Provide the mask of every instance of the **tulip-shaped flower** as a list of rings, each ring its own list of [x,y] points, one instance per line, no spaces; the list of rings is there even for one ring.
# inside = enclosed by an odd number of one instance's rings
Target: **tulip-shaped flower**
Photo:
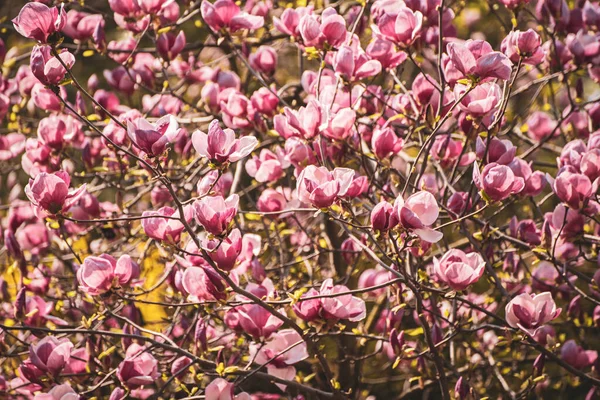
[[[133,389],[141,386],[153,384],[160,375],[158,371],[158,362],[151,353],[145,350],[145,348],[133,342],[127,349],[125,359],[119,365],[117,369],[117,376],[122,383],[129,388]]]
[[[245,392],[243,392],[237,395],[234,394],[234,384],[229,382],[222,378],[217,378],[210,383],[206,388],[204,394],[206,400],[250,400],[251,398],[249,394]]]
[[[133,121],[127,120],[127,133],[129,137],[135,145],[149,156],[153,157],[161,155],[165,150],[168,144],[174,141],[177,136],[179,126],[175,118],[170,115],[166,115],[154,123],[149,122],[143,118],[139,118]]]
[[[462,98],[462,99],[458,107],[473,118],[485,118],[489,119],[500,103],[502,92],[498,84],[491,82],[485,82],[469,90],[465,85],[457,84],[454,89],[454,96],[458,99]],[[484,121],[487,126],[490,121]]]
[[[71,207],[75,205],[84,194],[87,189],[85,184],[76,190],[69,190],[70,181],[70,177],[66,171],[59,171],[53,174],[43,172],[37,175],[34,179],[30,179],[28,184],[25,188],[25,193],[33,205],[49,214],[55,214],[68,211]]]
[[[68,339],[59,339],[53,336],[47,336],[36,343],[30,346],[29,354],[32,363],[42,371],[50,374],[56,376],[60,373],[67,364],[71,356],[71,352],[74,346]]]
[[[378,19],[377,24],[372,26],[373,31],[375,36],[384,39],[391,41],[399,45],[406,46],[410,46],[419,36],[421,32],[423,21],[423,14],[419,11],[414,11],[407,7],[402,7],[395,13],[385,13]]]
[[[267,365],[267,372],[271,375],[287,380],[293,380],[296,374],[296,370],[292,365],[308,358],[307,345],[300,335],[292,329],[284,329],[273,335],[266,344],[260,345],[253,343],[250,348],[250,357],[254,358],[254,362],[260,365]],[[284,390],[285,385],[279,384],[277,385]]]
[[[376,60],[371,60],[369,56],[360,48],[356,49],[347,45],[343,45],[336,54],[333,63],[333,68],[336,73],[347,81],[361,80],[361,79],[374,76],[380,73],[382,68],[380,62]]]
[[[76,400],[80,399],[80,397],[69,384],[65,383],[66,384],[57,385],[47,392],[49,393],[39,394],[32,399],[37,400]]]
[[[180,238],[180,234],[184,231],[185,227],[180,220],[180,216],[179,211],[171,207],[165,206],[156,211],[145,211],[142,215],[142,226],[147,236],[151,238],[173,244],[177,243]],[[192,216],[192,207],[188,206],[184,208],[185,219],[189,222]]]
[[[196,219],[208,232],[214,235],[220,235],[227,231],[238,211],[239,196],[234,194],[225,199],[221,196],[204,197],[194,203],[194,211]]]
[[[346,23],[343,17],[333,8],[329,7],[324,10],[320,18],[320,23],[317,16],[312,14],[305,14],[300,20],[298,27],[299,32],[305,46],[312,46],[320,48],[326,43],[334,47],[340,46],[346,38]]]
[[[528,29],[526,32],[518,31],[511,31],[503,40],[501,46],[502,52],[515,64],[522,60],[523,63],[531,65],[538,65],[543,61],[545,54],[541,46],[541,39],[538,33],[532,29]]]
[[[563,202],[573,209],[578,210],[584,207],[584,206],[595,190],[597,190],[597,182],[592,183],[586,175],[574,172],[568,166],[566,170],[560,171],[555,180],[547,175],[548,179],[551,183],[554,192],[559,198]]]
[[[386,201],[382,201],[375,206],[372,211],[370,219],[371,221],[371,225],[375,230],[384,232],[389,230],[395,227],[398,223],[398,218],[393,206]]]
[[[186,44],[186,39],[184,31],[180,31],[176,36],[175,33],[171,32],[164,33],[159,36],[156,41],[156,47],[157,51],[164,60],[174,60],[181,52],[184,48]]]
[[[207,239],[202,242],[202,246],[208,253],[213,262],[222,270],[229,271],[234,267],[242,249],[242,239],[240,231],[236,228],[231,231],[227,238],[222,240],[216,239]]]
[[[390,69],[395,68],[407,59],[407,54],[402,51],[398,51],[394,43],[388,40],[380,38],[376,38],[366,47],[366,52],[371,59],[379,61],[383,69]]]
[[[397,154],[404,146],[404,140],[397,137],[393,129],[389,127],[374,130],[371,140],[371,144],[374,154],[380,159],[384,159],[391,155]]]
[[[254,157],[246,162],[245,166],[247,173],[261,183],[270,182],[274,182],[283,176],[284,172],[283,168],[289,167],[289,162],[285,162],[282,157],[278,157],[278,155],[267,149],[263,149],[260,153],[259,157]]]
[[[532,336],[535,334],[538,329],[556,318],[560,315],[561,309],[557,308],[550,292],[544,292],[533,296],[527,293],[521,294],[513,298],[506,306],[506,321],[511,327],[520,329]]]
[[[401,226],[405,229],[412,232],[418,236],[423,240],[430,243],[434,243],[438,241],[443,237],[442,233],[431,228],[439,216],[439,207],[435,198],[430,192],[425,191],[421,191],[411,195],[406,201],[400,195],[396,200],[394,206]]]
[[[509,197],[510,195],[519,193],[524,189],[525,185],[524,179],[515,175],[513,171],[508,166],[491,163],[485,166],[483,171],[479,172],[479,168],[476,163],[473,170],[473,179],[475,184],[484,194],[490,201],[500,201]]]
[[[298,301],[293,307],[294,311],[298,317],[305,321],[309,322],[319,318],[322,307],[320,298],[314,298],[316,299],[302,300]],[[319,292],[311,287],[306,293],[301,296],[301,298],[308,298],[318,296]]]
[[[516,177],[520,177],[524,179],[525,185],[524,189],[518,194],[522,196],[536,196],[541,193],[546,184],[545,174],[541,171],[532,171],[531,164],[519,158],[515,158],[508,166],[512,170]]]
[[[319,132],[319,126],[321,122],[321,110],[318,102],[313,100],[308,102],[307,107],[301,107],[297,110],[293,110],[287,107],[284,108],[283,115],[276,115],[273,120],[274,124],[274,129],[283,137],[287,139],[293,137],[300,137],[306,139],[310,139],[316,136]]]
[[[62,31],[65,35],[79,41],[84,41],[92,37],[97,29],[102,29],[104,22],[102,15],[98,14],[90,14],[72,9],[67,12],[67,21]]]
[[[67,22],[67,15],[62,5],[60,10],[56,7],[49,7],[39,2],[29,2],[23,6],[17,17],[12,20],[15,30],[23,36],[27,38],[34,39],[42,43],[47,43],[50,36],[51,35],[62,30]]]
[[[99,295],[107,292],[116,284],[123,286],[138,278],[140,271],[139,265],[131,259],[130,255],[123,255],[117,260],[108,254],[104,254],[98,257],[94,256],[87,257],[77,272],[77,279],[82,290],[92,295]]]
[[[488,163],[496,163],[504,165],[510,164],[513,160],[516,154],[517,148],[509,139],[501,140],[494,137],[494,138],[489,139],[485,142],[478,136],[476,140],[476,154],[478,159],[480,160],[487,154],[485,162]]]
[[[248,61],[253,68],[262,73],[268,75],[272,75],[275,71],[277,64],[278,57],[275,49],[269,46],[260,46],[255,53],[252,53],[249,57]]]
[[[234,131],[230,129],[221,129],[217,120],[213,120],[209,126],[208,134],[198,130],[193,133],[192,138],[192,142],[195,149],[201,156],[206,158],[215,163],[235,162],[245,157],[251,153],[258,143],[258,140],[252,136],[246,136],[236,140]]]
[[[336,168],[331,172],[325,167],[317,167],[313,165],[308,165],[300,174],[298,178],[298,199],[304,203],[311,204],[318,208],[326,208],[332,205],[338,197],[343,197],[349,189],[354,179],[354,170],[346,168]]]
[[[456,249],[451,249],[439,260],[435,257],[433,258],[434,270],[438,278],[453,289],[459,291],[463,290],[472,284],[476,283],[482,276],[485,268],[485,263],[480,254],[476,253],[465,254],[462,250]]]
[[[239,6],[231,0],[218,0],[213,4],[205,0],[201,2],[201,14],[204,20],[214,32],[218,32],[223,28],[227,29],[232,33],[242,29],[255,30],[261,28],[264,23],[264,17],[252,15],[241,11]]]
[[[225,291],[227,287],[225,281],[219,276],[217,272],[210,267],[206,267],[202,266],[198,267],[193,267],[189,266],[183,274],[181,282],[183,289],[187,292],[189,301],[200,302],[206,301],[223,300],[228,296]]]
[[[509,80],[511,73],[512,65],[507,56],[499,52],[493,50],[490,44],[483,40],[473,40],[469,39],[463,44],[452,42],[447,45],[447,49],[452,65],[466,78],[471,77],[477,79],[496,78],[504,80]]]
[[[580,369],[588,367],[592,365],[597,361],[598,355],[597,351],[589,350],[585,350],[580,346],[572,339],[564,343],[561,349],[561,358],[566,362],[575,368]]]
[[[271,336],[275,332],[283,325],[283,321],[258,304],[253,304],[249,305],[245,305],[237,308],[240,326],[245,332],[256,339],[267,338]]]
[[[46,45],[42,45],[40,46],[35,46],[31,52],[30,63],[31,70],[33,74],[39,81],[45,85],[56,85],[62,81],[67,71],[63,65],[64,64],[69,68],[71,68],[75,62],[75,57],[66,49],[59,54],[60,60],[59,60],[51,54],[51,47]]]
[[[325,297],[321,298],[322,315],[326,319],[332,319],[336,320],[341,319],[348,320],[353,322],[360,321],[366,317],[366,308],[364,300],[349,294],[341,294],[350,291],[346,286],[333,284],[333,280],[329,278],[322,283],[320,290],[320,295],[328,296],[329,295],[338,295],[333,297]]]

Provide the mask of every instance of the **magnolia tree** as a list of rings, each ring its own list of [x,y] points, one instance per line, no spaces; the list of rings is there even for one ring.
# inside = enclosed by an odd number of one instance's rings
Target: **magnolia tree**
[[[1,227],[0,398],[61,399],[361,399],[596,398],[599,394],[600,271],[598,267],[600,148],[600,3],[590,0],[524,0],[478,1],[428,0],[296,1],[122,0],[66,2],[43,0],[19,4],[2,31],[0,90]]]

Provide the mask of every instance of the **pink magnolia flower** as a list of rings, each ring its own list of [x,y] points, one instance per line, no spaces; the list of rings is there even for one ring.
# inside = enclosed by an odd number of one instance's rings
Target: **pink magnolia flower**
[[[227,172],[219,177],[219,172],[215,170],[212,170],[201,178],[197,185],[197,191],[199,196],[203,197],[210,194],[215,194],[219,195],[224,196],[228,193],[231,187],[233,179],[233,176],[231,172]]]
[[[486,194],[484,195],[492,201],[500,201],[509,197],[510,195],[520,193],[525,187],[525,183],[524,179],[515,175],[510,167],[493,163],[485,165],[484,170],[480,172],[477,163],[474,167],[473,172],[473,180],[476,186]]]
[[[222,240],[216,239],[206,239],[202,241],[202,246],[208,253],[213,262],[222,270],[229,271],[234,267],[242,249],[242,237],[239,229],[234,228],[227,237]]]
[[[472,152],[466,152],[463,154],[464,143],[462,141],[453,139],[451,135],[438,135],[435,140],[431,150],[431,157],[439,161],[443,168],[452,167],[458,160],[458,165],[461,166],[469,165],[475,161],[476,155]]]
[[[25,188],[25,193],[34,206],[50,214],[55,214],[68,211],[72,206],[76,204],[86,191],[86,184],[82,185],[78,190],[69,190],[70,181],[70,177],[68,173],[64,171],[59,171],[53,174],[43,172],[37,175],[34,179],[30,179],[28,184]]]
[[[520,329],[532,336],[534,335],[539,328],[558,317],[562,309],[557,308],[550,292],[544,292],[536,295],[525,293],[521,294],[513,298],[506,306],[506,321],[511,327]]]
[[[229,382],[222,378],[216,378],[207,386],[204,392],[205,398],[207,400],[249,400],[251,399],[250,395],[245,392],[243,392],[237,395],[234,394],[234,384]]]
[[[227,231],[238,211],[239,196],[234,194],[225,199],[221,196],[217,196],[205,197],[197,201],[193,204],[196,220],[204,227],[206,231],[215,235],[220,235]]]
[[[31,96],[34,103],[37,107],[43,110],[51,112],[61,112],[62,110],[63,104],[59,98],[50,88],[46,88],[42,83],[36,83],[31,91]],[[64,88],[65,87],[61,87],[61,97],[64,98],[66,97],[66,92]]]
[[[371,59],[379,61],[383,69],[392,69],[403,63],[408,57],[406,52],[398,51],[394,43],[388,40],[376,37],[366,48],[366,53]]]
[[[454,89],[454,95],[456,99],[463,98],[459,104],[459,107],[468,114],[475,118],[481,118],[490,117],[492,113],[496,110],[500,103],[502,91],[498,84],[491,82],[484,82],[469,91],[465,85],[457,84]],[[468,91],[468,93],[464,96],[462,95]],[[490,124],[486,121],[485,121],[486,125]]]
[[[25,150],[26,138],[24,135],[17,133],[10,133],[6,135],[0,136],[0,161],[4,161],[9,160],[19,155]]]
[[[326,208],[332,205],[338,198],[342,197],[346,194],[354,180],[354,170],[346,168],[336,168],[331,172],[325,167],[317,167],[313,165],[308,165],[300,174],[297,179],[298,185],[298,199],[304,203],[313,205],[318,208]]]
[[[377,24],[372,26],[373,31],[375,36],[381,38],[389,40],[397,44],[405,46],[410,46],[420,35],[423,23],[423,14],[419,11],[414,11],[407,7],[402,7],[394,13],[385,13],[378,19]]]
[[[483,40],[475,40],[469,39],[464,44],[452,42],[447,45],[447,50],[452,64],[465,78],[470,77],[479,79],[496,78],[504,80],[509,80],[511,73],[512,65],[507,56],[499,52],[493,50],[490,44]]]
[[[524,189],[519,194],[522,196],[536,196],[541,193],[546,185],[546,181],[545,174],[541,171],[532,171],[531,164],[519,158],[515,158],[508,166],[513,172],[516,177],[523,178],[525,185]]]
[[[185,227],[180,220],[180,215],[179,211],[171,207],[165,206],[156,211],[144,211],[142,214],[143,219],[141,221],[142,226],[146,235],[151,238],[173,244],[179,242],[180,236]],[[187,205],[184,209],[185,219],[189,222],[192,216],[192,207]]]
[[[591,350],[585,350],[580,346],[572,339],[565,342],[561,348],[561,358],[566,362],[572,366],[578,369],[582,369],[593,365],[596,361],[598,357],[598,352]]]
[[[84,262],[77,271],[77,277],[81,289],[91,295],[97,295],[102,294],[112,289],[115,284],[123,286],[138,278],[140,273],[140,268],[138,264],[132,260],[129,255],[123,255],[117,260],[113,257],[107,254],[103,254],[100,257],[92,256],[87,257]]]
[[[539,34],[532,29],[529,29],[524,32],[518,30],[516,31],[511,31],[503,40],[501,46],[502,52],[515,64],[522,60],[523,64],[536,65],[541,63],[545,57],[545,53],[541,46],[541,39]]]
[[[380,159],[384,159],[392,154],[398,154],[404,145],[404,140],[397,137],[394,131],[391,127],[386,127],[379,129],[375,129],[371,139],[371,146],[375,155]]]
[[[365,78],[374,76],[380,73],[382,68],[380,62],[376,60],[371,60],[369,56],[360,47],[354,48],[344,44],[337,52],[333,61],[333,65],[334,71],[348,81],[360,80]]]
[[[175,118],[170,115],[166,115],[154,123],[150,123],[145,119],[141,117],[132,121],[127,119],[127,133],[132,142],[139,148],[151,157],[159,156],[164,152],[168,144],[174,141],[177,136],[179,126]]]
[[[257,181],[262,183],[267,182],[275,182],[284,175],[284,168],[288,167],[289,163],[268,149],[263,149],[260,153],[259,157],[254,157],[246,162],[245,166],[247,173]]]
[[[239,318],[239,323],[242,329],[248,334],[257,339],[264,338],[268,338],[283,325],[283,321],[282,321],[260,305],[256,304],[251,304],[236,308]]]
[[[227,298],[226,290],[227,286],[226,282],[219,276],[217,272],[212,269],[212,267],[202,266],[197,267],[189,266],[184,272],[181,278],[181,284],[183,289],[187,294],[187,300],[197,302],[223,300]]]
[[[156,40],[156,47],[157,51],[164,60],[174,60],[181,52],[184,48],[186,44],[186,39],[184,31],[182,30],[176,36],[174,32],[169,32],[161,34]]]
[[[288,200],[282,191],[270,188],[266,188],[261,194],[257,202],[257,209],[262,212],[276,212],[284,210],[287,206]]]
[[[435,257],[433,259],[435,273],[440,280],[455,290],[460,291],[464,290],[469,286],[477,282],[483,274],[485,269],[485,262],[479,253],[471,253],[465,254],[462,250],[456,249],[451,249],[445,253],[443,257],[439,260]]]
[[[127,348],[125,358],[119,365],[117,369],[117,376],[124,385],[130,388],[137,388],[141,386],[153,384],[156,379],[160,376],[158,369],[158,362],[151,353],[137,343],[133,343]]]
[[[321,48],[326,43],[334,47],[340,46],[346,38],[346,22],[342,16],[338,14],[334,8],[328,7],[322,13],[320,17],[320,23],[318,16],[313,14],[305,14],[299,21],[298,29],[303,41],[303,44],[308,47],[312,46]]]
[[[198,130],[193,133],[192,138],[193,146],[200,155],[216,163],[235,162],[249,155],[258,144],[258,140],[252,136],[246,136],[236,140],[234,130],[228,129],[221,129],[217,120],[213,120],[209,127],[208,134]]]
[[[257,112],[268,116],[272,116],[275,112],[279,103],[279,99],[269,88],[263,87],[253,93],[250,100],[252,105]]]
[[[40,82],[46,85],[56,85],[62,81],[67,71],[58,59],[51,55],[51,47],[46,45],[39,46],[35,46],[31,52],[30,63],[32,73]],[[75,64],[75,58],[68,50],[64,50],[59,55],[60,58],[65,65],[70,68]]]
[[[550,182],[554,192],[559,198],[562,201],[572,208],[576,210],[583,208],[587,201],[597,189],[597,182],[592,183],[586,175],[578,173],[568,169],[568,166],[566,170],[561,171],[560,170],[555,180],[547,174],[548,181]]]
[[[68,339],[59,339],[53,336],[47,336],[36,343],[30,346],[29,354],[31,362],[42,371],[56,376],[62,371],[68,362],[71,356],[71,352],[74,346]]]
[[[255,53],[251,54],[248,59],[251,66],[258,71],[266,75],[271,75],[274,73],[277,66],[277,62],[278,58],[276,50],[272,47],[268,46],[260,46]]]
[[[385,232],[395,227],[398,223],[398,218],[393,206],[386,201],[382,201],[375,206],[371,212],[370,221],[371,219],[371,226],[376,230]]]
[[[33,400],[77,400],[81,397],[73,389],[68,383],[55,386],[46,393],[36,394]]]
[[[542,141],[554,134],[557,130],[557,124],[555,120],[548,114],[544,112],[540,111],[532,112],[526,121],[527,125],[527,132],[528,136],[537,141]]]
[[[235,32],[242,29],[255,30],[261,28],[264,23],[264,17],[252,15],[241,11],[238,5],[231,0],[218,0],[213,4],[205,0],[201,4],[201,13],[204,20],[215,33],[226,27],[230,32]]]
[[[326,279],[322,284],[320,290],[320,295],[326,296],[335,294],[335,297],[323,297],[320,299],[322,311],[321,312],[325,319],[345,319],[354,322],[363,320],[366,316],[366,309],[365,302],[361,299],[350,294],[341,294],[349,291],[348,287],[341,285],[334,285],[332,279]]]
[[[509,139],[501,140],[495,137],[489,138],[485,142],[478,136],[476,140],[476,154],[478,159],[482,160],[486,152],[487,147],[487,156],[485,160],[486,163],[496,163],[504,165],[510,164],[513,160],[516,154],[517,148]]]
[[[101,14],[91,14],[71,9],[66,13],[66,23],[62,31],[66,35],[76,40],[83,41],[92,38],[96,30],[103,28],[105,22]]]
[[[293,307],[295,314],[303,320],[309,322],[319,318],[322,307],[320,298],[314,298],[316,299],[302,300],[298,301]],[[301,298],[318,296],[319,292],[313,288],[310,288],[306,293],[301,296]]]
[[[29,2],[23,6],[17,17],[12,20],[15,30],[23,36],[27,38],[34,39],[43,43],[47,43],[50,36],[55,33],[61,31],[65,25],[67,20],[67,16],[62,4],[60,10],[56,7],[50,8],[43,4],[35,2]]]
[[[279,18],[275,17],[273,19],[273,23],[276,28],[281,32],[296,38],[300,37],[299,29],[298,28],[300,21],[304,15],[311,14],[313,10],[312,6],[307,7],[286,8],[283,12]]]
[[[295,331],[291,329],[284,329],[273,335],[266,344],[260,345],[253,343],[250,348],[250,357],[254,358],[254,362],[260,365],[267,365],[267,372],[271,375],[287,380],[293,380],[296,374],[296,370],[292,365],[308,358],[307,345],[300,335]],[[277,384],[281,389],[285,390],[285,385]]]
[[[439,216],[439,207],[435,198],[430,192],[425,191],[421,191],[412,195],[405,200],[400,195],[395,201],[394,206],[400,225],[404,228],[414,233],[423,240],[430,243],[434,243],[440,240],[443,236],[442,232],[437,231],[431,228]]]
[[[283,108],[283,115],[276,115],[273,121],[275,130],[283,137],[287,139],[293,137],[300,137],[306,139],[310,139],[316,136],[319,132],[319,126],[321,123],[321,112],[319,104],[313,100],[308,102],[307,107],[301,107],[297,110],[293,110],[287,107]]]
[[[79,125],[71,119],[62,116],[52,115],[51,116],[44,118],[39,121],[37,132],[38,139],[45,145],[51,148],[60,150],[65,145],[67,141],[72,141],[79,131]]]

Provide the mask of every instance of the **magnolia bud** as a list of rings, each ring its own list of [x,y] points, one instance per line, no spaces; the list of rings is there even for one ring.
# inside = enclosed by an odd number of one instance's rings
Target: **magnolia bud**
[[[202,350],[200,351],[205,352],[208,350],[207,333],[207,327],[206,322],[202,319],[197,321],[194,337],[196,348]]]
[[[535,377],[540,376],[543,372],[543,370],[545,362],[545,358],[544,354],[540,354],[535,360],[533,364],[533,374]]]
[[[455,395],[457,399],[466,399],[469,393],[470,389],[468,383],[464,380],[462,376],[460,376],[455,386]]]

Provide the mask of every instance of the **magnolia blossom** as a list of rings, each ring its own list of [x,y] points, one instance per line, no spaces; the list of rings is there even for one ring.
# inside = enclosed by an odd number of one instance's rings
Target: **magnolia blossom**
[[[585,350],[580,346],[572,339],[565,342],[561,348],[561,358],[566,362],[572,366],[578,369],[582,369],[590,366],[594,364],[598,357],[598,352],[591,350]]]
[[[108,254],[104,254],[98,257],[92,256],[86,258],[83,263],[77,271],[77,279],[82,290],[92,295],[98,295],[109,291],[115,283],[123,286],[138,278],[140,273],[140,268],[138,264],[132,260],[129,255],[122,255],[118,260]]]
[[[349,291],[347,287],[340,285],[334,285],[332,279],[326,279],[322,284],[319,292],[312,289],[302,296],[300,301],[294,305],[294,312],[301,318],[307,321],[311,321],[319,317],[336,320],[339,319],[346,319],[350,321],[359,321],[365,318],[366,314],[366,307],[363,300],[350,294],[342,294]],[[326,296],[336,294],[336,297],[321,297],[314,299],[302,300],[302,298],[310,297],[318,295]]]
[[[398,217],[392,205],[386,201],[382,201],[375,206],[371,212],[371,225],[375,230],[382,231],[387,231],[395,227],[398,223]]]
[[[220,235],[228,230],[230,224],[238,211],[239,196],[234,194],[225,199],[221,196],[217,196],[205,197],[195,202],[193,206],[196,219],[207,231],[215,235]]]
[[[254,362],[260,365],[267,365],[267,372],[271,375],[287,380],[293,380],[296,374],[296,370],[293,365],[309,357],[307,350],[307,346],[303,338],[294,329],[285,329],[274,334],[264,346],[252,344],[250,350],[251,357],[254,357]],[[285,390],[285,385],[277,384],[281,389]]]
[[[127,349],[125,359],[119,365],[117,369],[117,376],[124,385],[130,388],[137,388],[141,386],[153,384],[160,375],[158,371],[158,362],[150,352],[145,348],[133,342]]]
[[[50,35],[59,32],[64,28],[67,21],[67,15],[61,4],[60,10],[56,7],[49,8],[44,4],[37,2],[31,2],[24,5],[20,11],[18,16],[12,20],[15,30],[23,36],[43,43],[47,43]]]
[[[166,115],[154,123],[149,122],[143,118],[139,118],[133,121],[127,119],[127,133],[132,142],[139,148],[147,154],[152,157],[161,155],[165,150],[169,143],[173,142],[177,136],[179,127],[176,118],[170,115]]]
[[[545,56],[544,51],[541,46],[541,38],[534,30],[530,29],[524,32],[518,31],[511,31],[503,40],[501,46],[502,52],[514,63],[518,63],[520,59],[524,64],[537,65],[542,62]]]
[[[37,394],[32,400],[79,400],[80,397],[67,382],[66,384],[56,385],[46,393]]]
[[[34,179],[30,179],[28,184],[25,188],[25,193],[33,205],[38,208],[49,214],[57,214],[63,212],[67,212],[72,206],[76,204],[86,191],[86,184],[82,185],[78,190],[69,190],[70,181],[70,177],[68,173],[64,171],[60,171],[53,174],[43,172],[37,175]]]
[[[51,55],[51,46],[42,45],[40,46],[35,46],[31,52],[30,63],[32,74],[42,83],[46,85],[56,85],[61,82],[67,72],[63,64],[70,68],[75,64],[75,57],[67,50],[60,52],[58,56],[60,60]]]
[[[396,200],[394,204],[394,208],[396,212],[399,223],[403,228],[415,234],[421,239],[427,242],[432,243],[438,242],[443,236],[442,232],[437,231],[431,228],[439,216],[439,207],[435,198],[430,192],[425,191],[421,191],[412,195],[405,200],[400,195]]]
[[[317,167],[313,165],[308,165],[301,173],[298,177],[298,199],[304,203],[311,204],[318,208],[326,208],[330,206],[339,198],[345,195],[353,182],[354,176],[354,171],[347,168],[336,168],[331,172],[325,167]]]
[[[65,368],[71,356],[71,352],[74,346],[68,339],[59,339],[53,336],[47,336],[30,346],[29,354],[31,362],[42,371],[56,376]]]
[[[242,248],[242,236],[238,228],[232,230],[228,236],[222,240],[214,239],[207,239],[202,242],[202,248],[209,252],[209,255],[213,262],[222,270],[229,271],[235,266],[237,259],[241,252]]]
[[[303,41],[304,45],[309,46],[321,47],[326,43],[335,47],[341,45],[346,38],[346,23],[343,17],[332,7],[327,7],[322,13],[320,17],[320,23],[317,16],[313,14],[305,14],[299,21],[298,29]]]
[[[477,282],[483,274],[485,267],[485,262],[479,253],[470,253],[466,254],[462,251],[458,249],[450,249],[439,261],[435,256],[433,259],[435,272],[438,278],[453,289],[459,291],[464,290],[469,286]]]
[[[560,315],[561,309],[557,308],[550,292],[544,292],[536,295],[532,295],[525,293],[519,295],[513,298],[506,306],[506,321],[511,327],[520,329],[532,336],[536,333],[537,330],[547,323],[555,319]]]
[[[208,134],[198,130],[193,133],[192,138],[193,146],[200,155],[216,163],[235,162],[249,155],[258,144],[258,140],[252,136],[246,136],[236,140],[234,131],[230,129],[221,129],[217,120],[213,120],[209,127]]]
[[[263,149],[258,157],[255,156],[246,162],[245,166],[247,173],[257,181],[262,183],[267,182],[272,182],[276,181],[284,175],[284,168],[288,168],[289,164],[282,155],[280,156],[267,149]]]
[[[181,234],[185,228],[180,219],[180,215],[179,211],[171,207],[165,206],[156,211],[145,211],[142,215],[142,226],[146,235],[154,239],[164,241],[173,244],[178,242]],[[187,221],[191,220],[191,207],[184,207],[184,216]]]
[[[333,65],[335,72],[349,81],[358,80],[376,75],[380,73],[382,68],[380,62],[376,60],[371,60],[367,54],[360,48],[354,48],[344,44],[337,52],[333,62]]]
[[[485,166],[483,171],[479,172],[479,168],[476,164],[473,170],[473,180],[476,186],[492,201],[500,201],[509,197],[510,195],[520,193],[525,187],[525,183],[524,179],[515,175],[511,168],[507,166],[494,163],[490,163]]]
[[[593,184],[586,175],[577,173],[567,168],[559,172],[555,180],[547,175],[548,179],[551,184],[555,194],[565,203],[570,207],[576,210],[583,208],[586,203],[593,193],[597,191],[598,182],[596,180]]]
[[[511,63],[507,56],[499,52],[493,50],[490,44],[483,40],[475,40],[469,39],[463,44],[456,42],[450,42],[447,46],[447,51],[453,66],[465,77],[472,77],[480,79],[495,78],[506,80],[510,78],[512,67]]]
[[[373,133],[371,140],[371,145],[374,153],[378,158],[383,159],[387,157],[391,154],[397,154],[404,147],[404,140],[397,137],[393,129],[389,127],[380,129],[376,129]]]
[[[186,39],[184,31],[180,31],[176,36],[175,33],[171,32],[164,33],[159,36],[156,41],[156,46],[157,50],[161,57],[165,60],[171,60],[175,59],[184,48],[186,44]]]
[[[250,394],[243,392],[237,395],[234,394],[234,384],[229,382],[222,378],[216,378],[207,386],[204,392],[205,398],[207,400],[251,400]]]
[[[187,294],[188,301],[201,302],[203,301],[222,300],[228,297],[225,291],[227,286],[225,281],[220,277],[216,271],[210,267],[201,266],[197,267],[188,266],[181,277],[181,286]]]
[[[264,22],[264,18],[260,16],[251,15],[241,11],[238,5],[231,0],[217,0],[214,4],[206,0],[203,0],[201,4],[201,13],[204,20],[213,31],[217,32],[224,28],[231,32],[235,32],[242,29],[256,30],[263,26]]]
[[[423,14],[419,11],[414,11],[407,7],[402,7],[395,13],[385,13],[377,22],[377,24],[372,26],[375,36],[389,40],[397,44],[405,46],[411,45],[420,34],[423,22]]]

